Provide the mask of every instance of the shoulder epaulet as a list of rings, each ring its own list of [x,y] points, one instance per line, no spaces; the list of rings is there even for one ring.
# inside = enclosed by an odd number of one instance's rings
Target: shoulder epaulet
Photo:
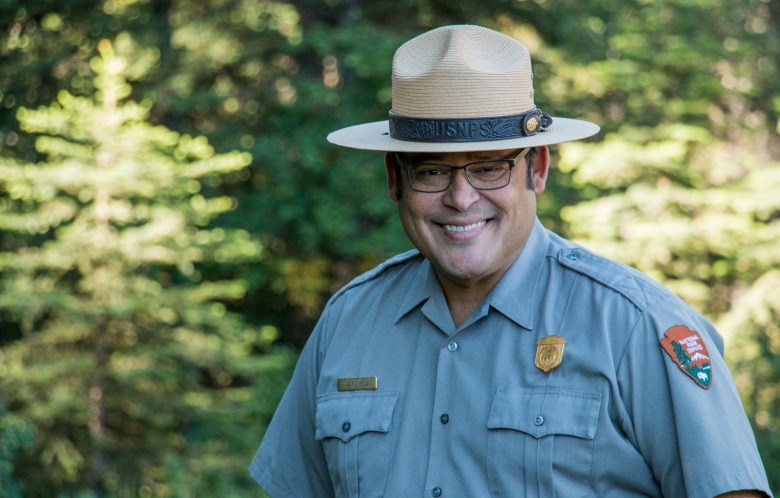
[[[593,253],[581,247],[576,246],[559,250],[557,259],[560,264],[618,292],[640,309],[644,309],[650,305],[669,296],[670,292],[644,274],[633,268]]]
[[[387,260],[368,271],[356,277],[336,292],[333,296],[333,299],[352,288],[374,279],[393,268],[401,265],[415,258],[422,257],[417,249],[413,249],[397,255]]]

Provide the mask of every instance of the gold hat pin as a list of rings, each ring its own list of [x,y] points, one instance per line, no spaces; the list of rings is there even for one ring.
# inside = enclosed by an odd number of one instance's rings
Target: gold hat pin
[[[546,373],[549,372],[559,366],[562,360],[565,342],[565,338],[553,335],[540,339],[537,343],[537,348],[535,360],[535,366]]]

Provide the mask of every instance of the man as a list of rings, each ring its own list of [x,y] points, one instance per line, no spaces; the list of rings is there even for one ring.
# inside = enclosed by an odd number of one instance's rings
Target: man
[[[536,218],[536,196],[544,191],[550,160],[548,145],[589,137],[599,130],[594,123],[548,116],[534,104],[530,59],[527,48],[508,36],[477,26],[451,26],[430,31],[404,44],[394,56],[391,120],[346,128],[328,136],[330,142],[347,147],[385,151],[389,196],[398,206],[402,226],[417,249],[394,258],[348,284],[331,299],[300,358],[295,374],[250,468],[251,476],[273,497],[647,497],[765,496],[770,493],[755,441],[722,355],[723,340],[707,321],[679,299],[637,271],[598,256],[545,230]]]

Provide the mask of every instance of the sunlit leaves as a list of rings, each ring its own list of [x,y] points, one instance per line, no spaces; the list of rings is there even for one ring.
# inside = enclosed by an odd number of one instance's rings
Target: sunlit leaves
[[[38,164],[0,159],[0,190],[7,195],[0,205],[0,223],[7,239],[15,235],[17,242],[0,251],[0,310],[18,323],[23,336],[4,349],[3,365],[24,365],[23,369],[2,368],[2,400],[38,428],[31,452],[48,468],[46,480],[62,489],[82,490],[94,477],[107,486],[127,486],[111,476],[134,475],[139,479],[161,472],[160,451],[147,452],[154,447],[181,449],[189,443],[176,430],[195,418],[183,397],[197,395],[213,400],[211,388],[201,377],[213,375],[215,388],[229,389],[235,380],[230,363],[267,347],[272,339],[254,330],[227,307],[244,299],[248,284],[238,277],[212,279],[203,267],[258,261],[262,247],[247,231],[210,226],[217,217],[236,208],[236,199],[226,195],[208,195],[203,192],[219,185],[223,175],[247,168],[252,157],[236,152],[218,154],[204,137],[184,135],[148,123],[149,105],[125,100],[132,92],[125,78],[126,62],[105,40],[99,43],[100,56],[92,62],[97,90],[91,98],[61,91],[55,104],[18,112],[23,131],[37,135]],[[134,448],[142,453],[127,459]]]
[[[541,85],[544,93],[560,99],[594,96],[579,115],[597,121],[604,129],[601,140],[562,145],[559,166],[576,188],[579,199],[560,212],[572,235],[584,244],[614,258],[640,268],[684,298],[715,321],[731,344],[726,358],[732,360],[748,413],[754,418],[768,471],[777,465],[780,446],[773,421],[780,412],[777,389],[778,373],[775,333],[780,295],[775,291],[780,260],[780,161],[776,131],[777,109],[766,104],[776,98],[777,65],[767,61],[780,53],[777,36],[756,36],[769,31],[767,3],[756,1],[729,4],[713,0],[630,2],[621,6],[621,16],[599,16],[600,22],[589,22],[603,37],[605,58],[559,66],[552,78]],[[732,21],[721,24],[714,16]],[[598,103],[598,113],[590,105]]]
[[[108,473],[108,484],[133,496],[167,496],[185,492],[231,497],[249,489],[245,465],[286,380],[291,355],[261,355],[276,338],[301,343],[331,290],[386,256],[409,247],[386,193],[381,154],[348,151],[328,145],[325,135],[339,127],[386,118],[390,106],[390,59],[404,40],[437,25],[464,22],[494,26],[529,45],[534,61],[536,95],[542,108],[556,115],[589,119],[603,127],[593,140],[554,147],[551,179],[539,200],[544,222],[649,273],[722,322],[721,330],[744,332],[737,345],[752,355],[739,364],[741,389],[755,381],[747,407],[770,437],[778,410],[771,388],[778,377],[761,338],[771,333],[773,281],[763,276],[779,265],[777,133],[780,129],[780,101],[776,86],[780,50],[775,3],[762,0],[592,0],[487,1],[299,2],[241,0],[63,1],[0,4],[0,157],[0,261],[0,282],[12,278],[14,291],[0,294],[1,308],[18,310],[15,318],[2,314],[0,380],[10,371],[22,398],[48,400],[45,378],[74,378],[93,361],[84,355],[83,365],[64,358],[89,342],[99,310],[133,320],[115,320],[109,329],[113,347],[109,364],[126,396],[113,402],[116,424],[127,432],[111,442],[142,463],[144,478]],[[165,442],[143,448],[146,424],[158,430],[171,420],[173,406],[192,415],[187,427],[173,426]],[[22,344],[41,357],[13,352],[22,331],[39,331],[53,308],[73,311],[47,323],[49,333],[29,333]],[[122,71],[126,82],[109,88],[92,70]],[[41,463],[22,460],[16,474],[41,481]],[[213,386],[211,391],[183,388],[183,396],[162,391],[177,374],[183,386]],[[108,66],[94,55],[104,37],[115,57]],[[236,309],[261,326],[246,329],[228,319]],[[131,92],[122,105],[101,114],[101,103]],[[205,328],[228,337],[222,349]],[[54,424],[56,434],[74,432],[68,424]],[[50,475],[66,475],[55,457]],[[41,401],[40,409],[55,413],[59,405]],[[192,312],[186,300],[203,298]],[[22,425],[13,425],[13,434],[26,434]],[[198,287],[222,279],[225,286]],[[259,434],[247,439],[246,426]],[[236,149],[248,154],[217,154]]]

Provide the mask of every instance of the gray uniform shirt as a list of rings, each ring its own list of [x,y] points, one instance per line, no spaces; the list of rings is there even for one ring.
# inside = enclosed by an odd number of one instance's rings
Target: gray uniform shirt
[[[251,476],[273,497],[621,497],[657,496],[702,498],[737,489],[769,489],[753,436],[728,369],[724,363],[722,339],[707,320],[661,286],[635,270],[600,257],[544,229],[538,220],[524,249],[482,305],[459,328],[455,327],[431,264],[415,251],[400,255],[353,281],[332,297],[301,356],[290,385],[250,467]]]

